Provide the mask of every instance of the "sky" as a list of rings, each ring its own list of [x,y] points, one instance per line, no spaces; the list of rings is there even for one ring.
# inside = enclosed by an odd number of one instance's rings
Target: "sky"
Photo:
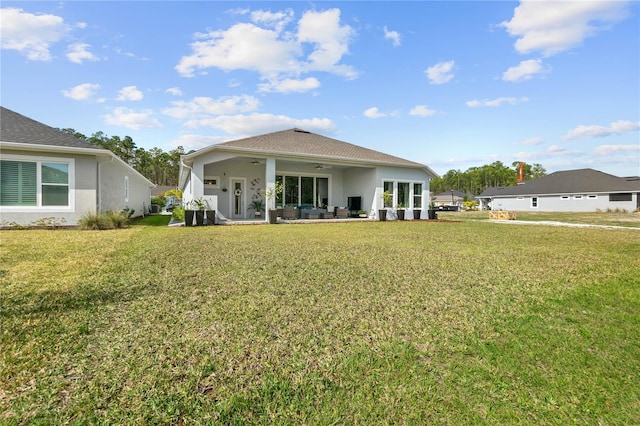
[[[640,2],[634,1],[371,1],[259,1],[255,2],[193,1],[2,1],[0,21],[0,103],[5,107],[53,127],[72,128],[88,136],[100,131],[109,136],[131,136],[138,147],[171,150],[181,145],[188,151],[227,141],[295,127],[421,163],[441,174],[500,161],[508,166],[517,161],[541,165],[549,172],[589,168],[620,176],[640,175]]]

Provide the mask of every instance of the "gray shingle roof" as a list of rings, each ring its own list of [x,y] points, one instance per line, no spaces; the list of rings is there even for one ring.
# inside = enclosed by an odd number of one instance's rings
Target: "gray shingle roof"
[[[605,173],[592,169],[577,169],[579,170],[559,171],[534,180],[526,181],[521,185],[499,188],[488,188],[476,198],[554,194],[600,193],[607,192],[633,192],[640,191],[640,180],[630,180]]]
[[[0,141],[29,144],[79,148],[103,150],[101,148],[83,141],[73,136],[17,113],[4,107],[0,107]]]
[[[345,142],[323,136],[299,129],[294,128],[286,130],[222,143],[200,150],[205,151],[212,149],[240,149],[249,150],[258,154],[262,152],[272,154],[294,155],[323,157],[329,159],[336,159],[374,162],[394,164],[399,166],[420,167],[425,168],[425,165]],[[186,157],[199,155],[200,151]]]

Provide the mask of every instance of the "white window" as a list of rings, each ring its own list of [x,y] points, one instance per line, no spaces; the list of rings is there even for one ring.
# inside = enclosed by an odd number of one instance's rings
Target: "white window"
[[[219,189],[220,187],[220,177],[218,176],[205,176],[204,180],[203,184],[204,183],[205,187],[213,189]]]
[[[588,199],[597,199],[597,195],[588,195]]]
[[[124,187],[125,203],[128,203],[129,199],[129,180],[128,176],[125,176]]]
[[[414,189],[413,198],[413,208],[416,209],[421,209],[422,207],[422,183],[414,183],[413,185]]]
[[[579,200],[583,199],[583,195],[574,195],[573,198],[577,200]]]
[[[531,207],[533,208],[537,208],[538,206],[538,198],[536,197],[532,197],[531,200]]]
[[[73,206],[74,160],[68,159],[55,158],[3,155],[0,165],[0,208],[7,211],[16,210],[67,210]]]

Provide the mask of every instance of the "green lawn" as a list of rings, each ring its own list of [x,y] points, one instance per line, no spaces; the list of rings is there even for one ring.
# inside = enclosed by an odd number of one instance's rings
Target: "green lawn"
[[[288,424],[640,424],[640,230],[510,225],[468,220],[460,222],[377,222],[189,228],[169,228],[153,222],[112,231],[42,230],[0,232],[0,424],[209,424],[215,421],[227,424],[265,423]]]

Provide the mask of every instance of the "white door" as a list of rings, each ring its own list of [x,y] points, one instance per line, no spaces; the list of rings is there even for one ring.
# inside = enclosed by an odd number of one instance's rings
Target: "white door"
[[[232,178],[231,181],[231,219],[241,219],[245,218],[245,206],[244,179],[238,179]]]

